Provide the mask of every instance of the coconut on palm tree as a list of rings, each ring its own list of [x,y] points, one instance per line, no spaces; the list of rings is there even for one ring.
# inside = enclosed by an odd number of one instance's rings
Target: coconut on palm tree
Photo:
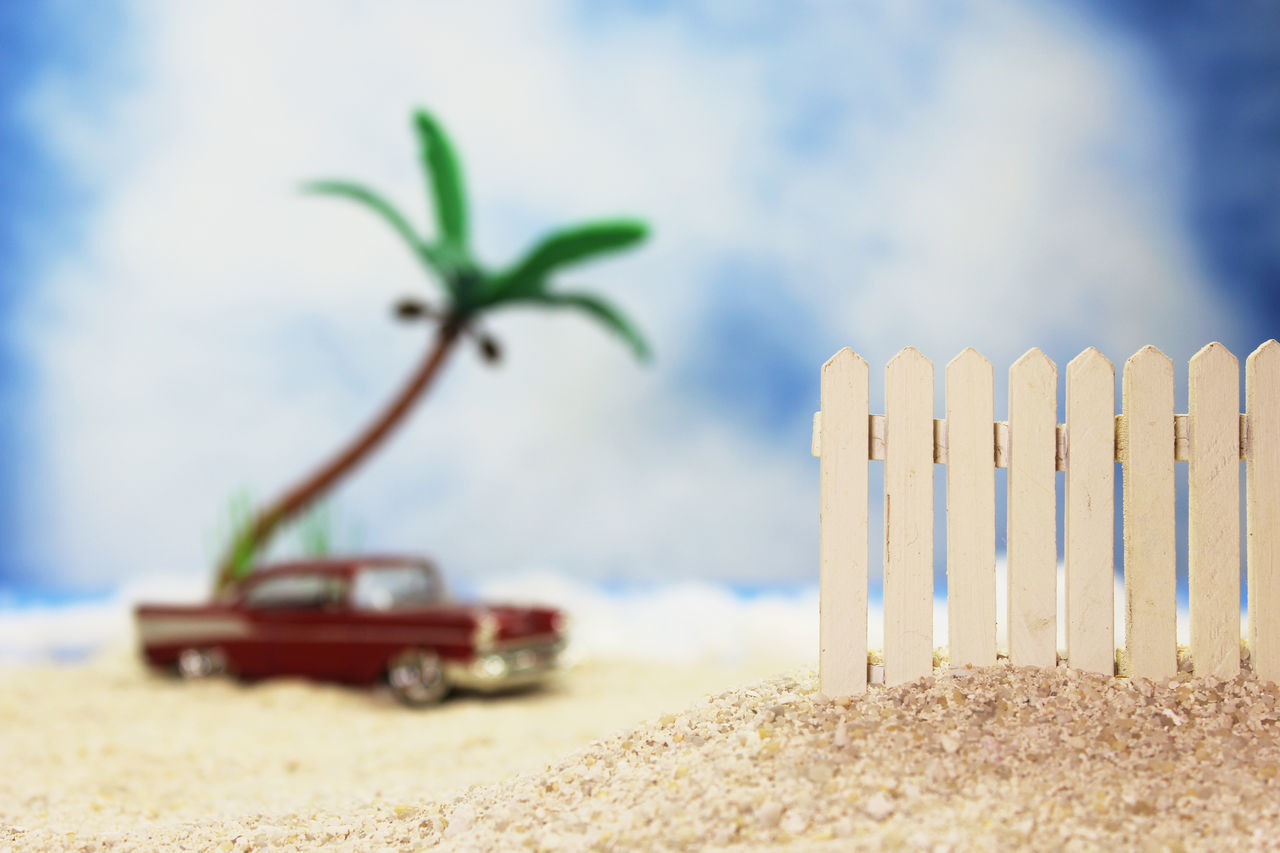
[[[460,340],[473,339],[486,361],[496,362],[501,354],[497,342],[477,327],[477,320],[498,307],[518,305],[573,309],[584,313],[622,337],[641,361],[649,358],[648,346],[632,324],[611,304],[590,293],[553,290],[552,278],[566,267],[600,255],[634,246],[648,234],[645,224],[632,220],[595,221],[553,232],[516,263],[496,270],[480,266],[470,250],[467,207],[457,155],[439,123],[423,109],[412,116],[436,221],[435,240],[420,236],[398,210],[378,194],[360,185],[343,181],[318,181],[306,185],[306,191],[345,198],[359,203],[388,223],[439,286],[435,302],[413,299],[400,300],[394,310],[401,320],[429,320],[436,325],[435,334],[421,361],[395,396],[344,448],[273,502],[254,513],[249,521],[236,531],[216,569],[215,592],[252,570],[253,560],[277,530],[349,474],[379,446],[423,396]]]

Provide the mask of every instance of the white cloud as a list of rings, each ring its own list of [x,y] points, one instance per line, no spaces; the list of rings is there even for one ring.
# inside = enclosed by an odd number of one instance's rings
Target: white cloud
[[[344,442],[405,376],[425,343],[420,332],[391,327],[386,310],[395,296],[424,287],[404,250],[362,210],[293,192],[301,178],[349,176],[386,190],[417,222],[427,221],[407,111],[421,102],[442,115],[466,160],[478,246],[485,259],[505,260],[547,225],[621,211],[649,216],[659,229],[649,249],[573,278],[612,295],[654,339],[660,361],[650,372],[633,367],[624,349],[579,318],[506,315],[493,319],[511,358],[495,373],[464,353],[399,436],[339,494],[374,548],[429,550],[453,573],[482,577],[539,563],[584,576],[744,578],[816,578],[816,469],[804,446],[785,446],[723,412],[692,404],[677,370],[699,352],[705,276],[724,258],[747,251],[774,260],[819,322],[810,339],[849,341],[875,361],[912,342],[942,362],[970,343],[1004,364],[1041,336],[1101,343],[1115,359],[1152,337],[1190,351],[1227,324],[1207,303],[1175,213],[1180,197],[1171,166],[1146,173],[1113,165],[1169,161],[1170,117],[1130,50],[1052,12],[991,1],[956,31],[931,28],[929,10],[890,19],[837,11],[796,23],[774,43],[723,44],[688,31],[669,14],[622,27],[581,28],[568,4],[241,4],[137,4],[133,84],[88,117],[77,112],[73,80],[51,80],[33,95],[32,115],[67,167],[91,180],[99,201],[89,213],[87,238],[42,277],[24,331],[41,376],[41,455],[31,461],[35,550],[72,581],[99,581],[150,572],[206,573],[212,555],[205,544],[224,496],[246,483],[264,497]],[[800,157],[779,144],[796,99],[812,89],[854,118],[835,125],[831,145]]]

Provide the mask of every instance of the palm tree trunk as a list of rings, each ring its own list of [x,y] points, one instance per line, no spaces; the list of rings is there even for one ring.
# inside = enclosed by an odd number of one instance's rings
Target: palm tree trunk
[[[215,595],[236,579],[237,554],[253,554],[261,550],[280,526],[300,512],[358,466],[391,432],[405,417],[430,386],[457,340],[461,331],[460,325],[450,317],[445,319],[431,347],[418,367],[388,406],[349,444],[326,464],[258,513],[250,524],[236,534],[218,566],[214,587]]]

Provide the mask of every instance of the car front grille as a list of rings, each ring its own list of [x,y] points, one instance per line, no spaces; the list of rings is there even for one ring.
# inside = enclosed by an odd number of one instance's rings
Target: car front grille
[[[542,670],[554,666],[557,657],[563,645],[559,643],[542,643],[524,647],[504,650],[501,654],[511,674]]]

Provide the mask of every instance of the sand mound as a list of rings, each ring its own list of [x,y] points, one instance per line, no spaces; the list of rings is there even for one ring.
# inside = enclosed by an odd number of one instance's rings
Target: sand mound
[[[789,843],[796,850],[1185,850],[1280,849],[1280,689],[1245,676],[1227,683],[1180,677],[1160,683],[1002,665],[965,674],[948,674],[838,702],[818,696],[812,671],[780,676],[700,700],[687,710],[598,739],[571,740],[626,702],[626,684],[643,697],[643,678],[660,683],[664,670],[618,667],[581,675],[576,687],[517,703],[461,702],[418,716],[388,706],[368,707],[365,694],[288,683],[267,687],[207,686],[193,706],[191,687],[121,674],[115,690],[82,695],[79,729],[35,691],[27,694],[35,706],[0,702],[6,772],[0,798],[0,849],[172,849],[715,850],[763,850]],[[492,760],[530,740],[563,747],[538,761],[528,749],[503,773],[463,791],[474,759]],[[244,725],[268,707],[294,715],[249,752],[243,738],[219,735],[215,720]],[[327,767],[275,767],[319,735]],[[162,763],[175,746],[186,751],[175,764]]]
[[[1246,677],[1226,683],[1181,678],[1162,684],[1097,677],[1062,668],[1047,670],[1003,666],[872,691],[861,700],[832,702],[817,696],[812,672],[732,691],[626,734],[599,742],[542,772],[472,790],[455,802],[422,810],[413,840],[460,850],[763,849],[787,842],[805,850],[904,849],[952,850],[1069,849],[1266,849],[1280,846],[1280,797],[1277,790],[1280,719],[1277,688]]]

